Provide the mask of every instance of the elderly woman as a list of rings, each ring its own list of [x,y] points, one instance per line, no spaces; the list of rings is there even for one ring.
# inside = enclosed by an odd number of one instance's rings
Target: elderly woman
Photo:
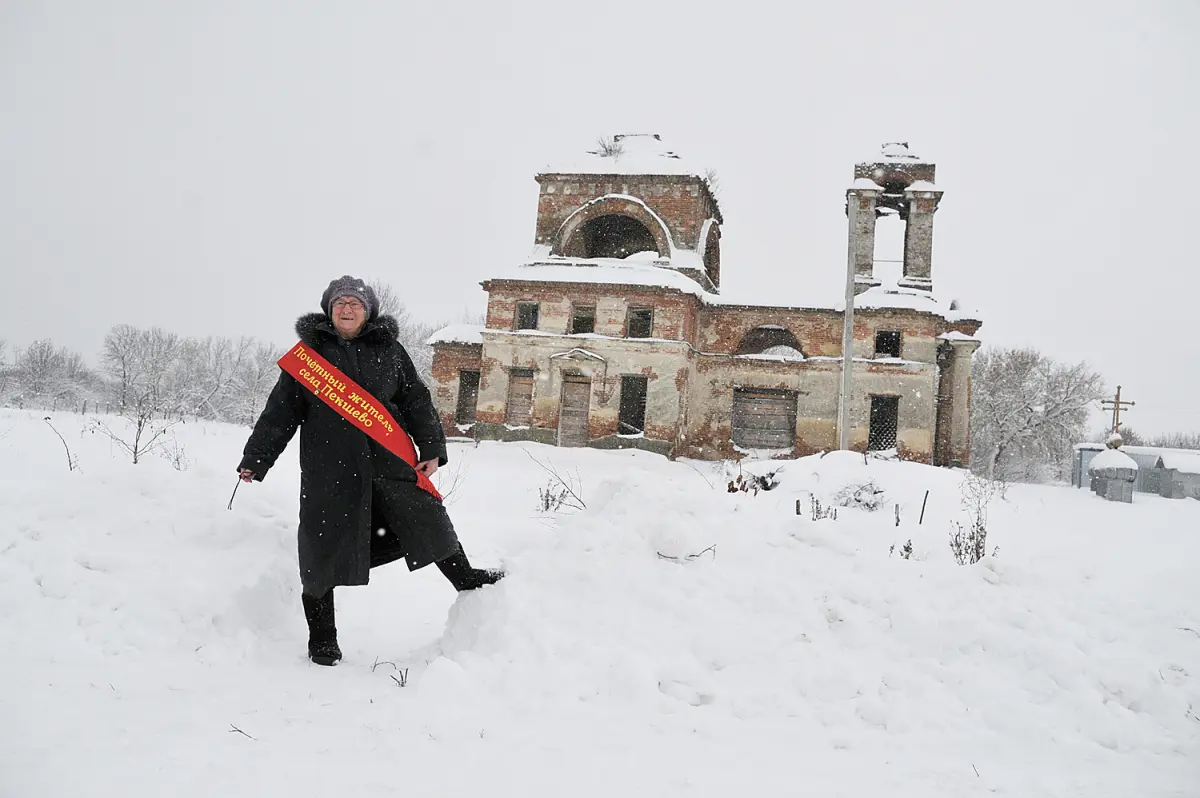
[[[429,394],[404,347],[397,341],[398,325],[392,317],[379,315],[376,294],[364,281],[345,275],[330,282],[321,299],[322,313],[305,314],[295,324],[301,341],[384,405],[417,445],[417,464],[413,467],[350,422],[286,371],[281,374],[248,440],[238,470],[243,481],[262,481],[300,426],[301,485],[298,542],[303,605],[309,628],[309,657],[315,664],[334,665],[342,658],[336,635],[333,588],[339,585],[363,585],[369,582],[369,569],[403,558],[412,571],[434,562],[457,590],[464,591],[495,583],[504,573],[471,567],[445,509],[437,496],[418,487],[418,472],[431,477],[447,460],[445,437]]]

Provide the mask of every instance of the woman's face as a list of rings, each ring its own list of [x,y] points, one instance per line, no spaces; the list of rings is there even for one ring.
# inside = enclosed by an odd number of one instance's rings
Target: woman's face
[[[351,296],[344,296],[336,299],[332,304],[332,320],[335,328],[341,336],[348,339],[356,336],[365,322],[367,313],[365,308],[361,301]]]

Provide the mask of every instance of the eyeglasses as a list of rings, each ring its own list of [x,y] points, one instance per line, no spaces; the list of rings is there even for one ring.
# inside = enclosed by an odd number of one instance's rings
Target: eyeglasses
[[[338,310],[349,307],[352,310],[360,310],[364,309],[364,305],[360,302],[356,300],[337,300],[332,303],[333,308]]]

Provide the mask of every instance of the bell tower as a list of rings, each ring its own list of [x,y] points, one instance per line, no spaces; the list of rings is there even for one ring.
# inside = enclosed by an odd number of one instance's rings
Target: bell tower
[[[931,267],[934,216],[943,192],[935,187],[935,164],[910,152],[908,142],[891,142],[883,145],[880,156],[873,160],[856,164],[852,186],[847,191],[847,213],[849,224],[848,255],[854,265],[856,294],[880,284],[874,273],[875,220],[888,211],[896,212],[904,223],[903,275],[899,282],[900,287],[930,291],[932,287]]]
[[[658,134],[619,134],[600,142],[598,148],[571,162],[553,165],[535,176],[540,187],[535,237],[536,256],[581,261],[637,261],[680,272],[715,294],[720,288],[720,241],[723,218],[707,171],[696,168],[666,146]]]

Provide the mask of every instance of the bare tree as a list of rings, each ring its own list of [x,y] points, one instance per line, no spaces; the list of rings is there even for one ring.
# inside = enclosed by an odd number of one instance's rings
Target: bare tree
[[[370,281],[380,305],[379,314],[392,316],[397,323],[398,331],[397,338],[408,352],[421,379],[427,383],[431,380],[433,349],[427,342],[432,333],[444,325],[426,322],[416,319],[402,302],[396,289],[389,283],[374,279]]]
[[[142,383],[138,386],[139,404],[149,403],[153,412],[163,413],[178,408],[169,406],[169,395],[167,391],[169,377],[181,352],[182,342],[178,335],[155,327],[140,333],[140,355],[142,367]]]
[[[1084,363],[1063,364],[1029,347],[980,352],[975,358],[972,374],[972,466],[991,479],[1019,481],[1040,481],[1065,478],[1069,472],[1071,445],[1085,438],[1089,411],[1105,393],[1104,379]]]
[[[116,382],[113,386],[118,407],[123,410],[127,407],[136,385],[140,378],[142,365],[140,354],[141,331],[131,325],[121,324],[111,328],[105,337],[101,359],[104,370]]]
[[[232,388],[235,398],[226,417],[228,421],[249,425],[253,424],[265,405],[266,400],[280,373],[280,369],[277,363],[279,355],[275,349],[266,344],[255,343],[251,352],[241,360],[238,368],[234,374]]]
[[[32,396],[51,396],[58,392],[64,384],[66,369],[63,352],[55,347],[51,339],[41,339],[33,342],[18,352],[15,363],[15,373],[24,394]]]
[[[0,400],[6,396],[12,380],[12,375],[13,369],[6,363],[7,347],[7,342],[0,339]]]
[[[597,149],[589,152],[603,157],[620,157],[624,151],[623,143],[615,137],[602,137],[597,138],[596,145]]]
[[[1150,439],[1149,445],[1167,448],[1189,449],[1200,450],[1200,433],[1196,432],[1190,433],[1183,433],[1177,432],[1164,435],[1155,436]],[[1122,425],[1122,432],[1126,428]]]
[[[168,378],[169,403],[186,412],[206,418],[220,420],[225,418],[238,400],[236,388],[238,373],[246,359],[253,356],[254,340],[246,336],[236,339],[210,337],[202,339],[186,339],[181,343],[178,356]]]

